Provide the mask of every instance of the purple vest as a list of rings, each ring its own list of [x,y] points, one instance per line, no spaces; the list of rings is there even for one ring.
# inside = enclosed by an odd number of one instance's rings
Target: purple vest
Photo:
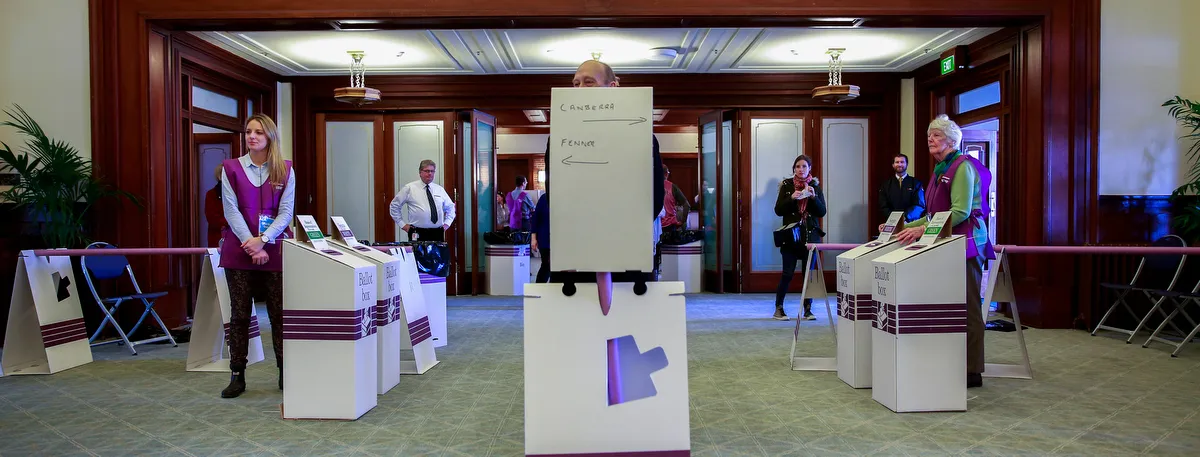
[[[282,187],[274,189],[269,180],[260,187],[252,185],[238,159],[227,159],[221,164],[236,196],[240,213],[253,236],[261,236],[259,229],[259,215],[264,214],[272,218],[276,217],[283,192]],[[275,272],[282,271],[281,244],[279,239],[293,237],[289,227],[271,244],[266,244],[263,248],[270,258],[265,265],[254,265],[250,257],[241,247],[241,242],[227,224],[222,230],[222,243],[220,249],[220,267],[229,269],[270,271]],[[285,173],[281,182],[286,183],[289,178],[291,167],[291,161],[285,161]]]
[[[951,210],[951,184],[959,166],[965,162],[972,165],[980,178],[980,188],[982,192],[988,192],[992,178],[989,170],[978,160],[961,152],[943,175],[935,177],[927,186],[927,210],[929,215]],[[989,198],[986,194],[981,197],[982,208],[973,208],[965,221],[951,228],[952,234],[966,235],[966,258],[973,258],[979,255],[981,248],[983,254],[989,259],[996,259],[990,237],[983,247],[977,246],[972,231],[990,214]]]
[[[523,198],[527,194],[523,191],[519,195],[515,195],[510,191],[506,197],[506,203],[510,209],[509,220],[509,226],[514,231],[532,230],[527,224],[523,224],[523,219],[524,215],[523,210],[524,208],[522,204]]]

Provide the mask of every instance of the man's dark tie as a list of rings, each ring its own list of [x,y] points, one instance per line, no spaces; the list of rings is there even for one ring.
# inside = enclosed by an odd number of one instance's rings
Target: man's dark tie
[[[425,187],[425,190],[427,197],[430,209],[431,217],[431,223],[438,223],[438,209],[434,203],[434,199],[431,192],[428,183]]]

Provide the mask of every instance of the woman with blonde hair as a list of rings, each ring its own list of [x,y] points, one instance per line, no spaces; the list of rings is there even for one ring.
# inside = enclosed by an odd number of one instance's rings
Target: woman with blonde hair
[[[987,216],[990,212],[987,194],[993,176],[982,162],[959,151],[962,135],[960,127],[945,115],[938,115],[927,127],[927,148],[936,162],[933,179],[927,185],[927,217],[908,223],[905,229],[897,234],[897,239],[904,244],[916,241],[924,232],[929,219],[938,212],[951,212],[948,222],[954,235],[966,235],[966,259],[967,387],[981,387],[984,368],[984,325],[981,304],[982,267],[987,260],[996,258],[987,228]]]
[[[291,238],[289,224],[294,212],[295,177],[290,161],[284,160],[280,152],[278,128],[267,115],[256,114],[247,121],[244,133],[247,154],[235,159],[225,160],[222,164],[222,203],[227,224],[222,233],[220,266],[225,269],[231,300],[231,316],[227,338],[230,348],[231,383],[220,393],[223,398],[237,397],[245,391],[245,374],[252,302],[252,297],[265,297],[271,328],[273,345],[279,372],[279,388],[283,389],[282,374],[282,266],[280,237]]]

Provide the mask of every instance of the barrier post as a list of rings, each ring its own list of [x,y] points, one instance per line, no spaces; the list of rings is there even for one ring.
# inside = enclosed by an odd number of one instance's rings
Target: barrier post
[[[985,363],[984,377],[999,378],[1033,379],[1031,364],[1022,326],[1019,315],[1019,308],[1015,295],[1008,260],[1004,246],[997,251],[996,270],[990,273],[985,296],[982,305],[982,314],[985,318],[985,323],[990,315],[989,309],[992,302],[1002,303],[1009,303],[1012,314],[1019,347],[1021,351],[1022,359],[1020,364]]]
[[[186,371],[205,372],[229,372],[228,346],[227,338],[231,316],[231,305],[229,292],[224,270],[220,266],[220,258],[219,249],[211,247],[203,258],[201,275],[186,362]],[[247,366],[261,361],[265,358],[262,345],[260,327],[255,306],[251,306],[247,355]]]
[[[818,248],[809,249],[809,253],[805,263],[804,283],[801,294],[801,303],[806,299],[811,298],[815,300],[819,298],[824,304],[827,313],[830,331],[835,345],[837,344],[837,332],[834,326],[833,314],[828,303],[828,291],[825,282]],[[802,305],[796,320],[790,354],[791,367],[792,371],[836,371],[837,363],[835,357],[797,356],[796,352],[801,322],[800,316],[803,312]],[[815,269],[809,267],[815,264]]]
[[[93,358],[78,297],[78,280],[74,278],[70,257],[54,255],[39,256],[33,251],[22,251],[18,258],[0,368],[0,375],[52,374],[92,362]]]

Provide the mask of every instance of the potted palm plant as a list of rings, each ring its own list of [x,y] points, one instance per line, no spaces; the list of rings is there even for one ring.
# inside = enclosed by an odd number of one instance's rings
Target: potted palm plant
[[[0,192],[0,198],[25,211],[25,225],[40,236],[44,248],[75,248],[85,246],[90,240],[85,225],[86,214],[99,199],[110,197],[124,197],[140,207],[137,198],[130,193],[109,187],[93,175],[90,161],[81,157],[75,148],[63,141],[52,139],[30,115],[18,105],[14,105],[15,109],[3,111],[11,119],[0,124],[15,128],[28,139],[18,152],[0,141],[0,172],[16,175],[16,181],[11,187]]]
[[[1174,209],[1175,214],[1172,219],[1172,226],[1179,232],[1176,232],[1193,246],[1200,242],[1200,201],[1197,197],[1200,192],[1200,146],[1200,103],[1177,96],[1161,105],[1167,107],[1169,112],[1187,132],[1179,139],[1191,142],[1186,155],[1191,164],[1186,177],[1187,181],[1173,191],[1169,199]]]

